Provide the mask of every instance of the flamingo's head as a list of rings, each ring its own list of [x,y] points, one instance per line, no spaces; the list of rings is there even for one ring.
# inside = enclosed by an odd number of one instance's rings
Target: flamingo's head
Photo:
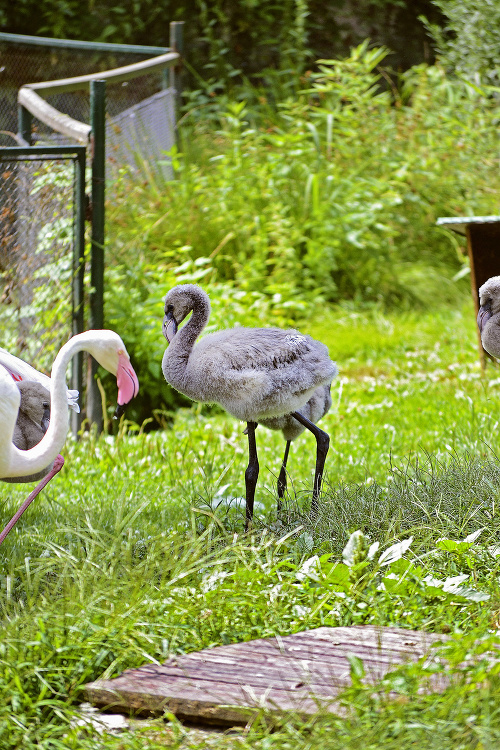
[[[178,327],[191,311],[195,309],[204,317],[203,326],[208,319],[210,312],[210,304],[208,296],[201,288],[193,284],[174,286],[166,295],[164,302],[163,334],[170,344],[177,332]]]
[[[88,339],[88,350],[101,366],[116,376],[118,389],[117,408],[116,416],[120,416],[123,412],[125,407],[139,392],[139,381],[130,361],[125,345],[119,335],[110,330],[86,331],[83,335]]]

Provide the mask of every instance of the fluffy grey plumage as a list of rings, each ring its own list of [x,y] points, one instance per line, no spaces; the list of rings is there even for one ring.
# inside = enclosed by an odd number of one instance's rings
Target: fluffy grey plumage
[[[491,355],[500,359],[500,276],[490,277],[480,288],[479,293],[480,307],[477,318],[478,326],[480,331],[482,344],[485,350]]]
[[[17,385],[21,394],[20,406],[12,441],[16,447],[22,450],[29,450],[40,442],[48,429],[50,414],[50,393],[43,385],[34,381],[18,381]],[[53,464],[35,474],[19,477],[3,479],[3,481],[15,483],[24,483],[41,480],[52,468]]]
[[[17,385],[21,394],[21,399],[18,416],[13,437],[13,442],[20,450],[29,450],[40,442],[48,428],[50,416],[50,393],[44,386],[34,381],[19,381]]]
[[[297,411],[305,417],[311,422],[316,424],[322,417],[326,415],[330,408],[332,403],[330,392],[330,384],[325,384],[316,389],[306,404]],[[297,437],[305,430],[305,426],[299,423],[295,418],[289,414],[284,416],[261,420],[259,423],[270,429],[281,430],[286,441],[293,441]]]
[[[163,357],[162,367],[165,378],[174,388],[195,401],[218,404],[235,417],[246,422],[249,439],[250,461],[246,476],[247,484],[247,526],[252,516],[253,496],[258,468],[254,434],[257,424],[283,431],[287,446],[278,492],[282,496],[289,442],[297,437],[306,427],[314,433],[317,441],[318,451],[313,503],[317,501],[329,437],[314,424],[329,410],[331,404],[330,385],[337,372],[337,366],[330,359],[325,345],[293,329],[285,330],[274,328],[237,328],[220,330],[206,335],[196,343],[210,317],[210,303],[207,294],[198,286],[189,284],[175,287],[166,294],[163,333],[169,344]],[[183,328],[178,330],[178,325],[192,312],[191,317]]]
[[[337,366],[330,360],[326,346],[292,329],[288,330],[273,328],[237,328],[221,330],[208,334],[195,344],[196,340],[208,321],[210,313],[209,298],[202,289],[194,285],[183,285],[172,288],[165,298],[164,334],[169,342],[162,365],[165,378],[174,388],[195,401],[217,403],[238,419],[260,423],[302,409],[320,386],[329,385],[337,373]],[[177,327],[192,309],[193,313],[187,324],[177,332]]]

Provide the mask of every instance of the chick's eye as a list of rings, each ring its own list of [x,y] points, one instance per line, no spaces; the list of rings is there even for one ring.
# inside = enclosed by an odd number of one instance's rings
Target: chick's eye
[[[173,312],[174,307],[171,304],[167,306],[166,311],[167,312]]]

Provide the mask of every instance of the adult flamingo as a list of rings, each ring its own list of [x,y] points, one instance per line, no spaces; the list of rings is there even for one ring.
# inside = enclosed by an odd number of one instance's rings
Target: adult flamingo
[[[115,332],[108,330],[90,330],[72,337],[61,349],[56,357],[52,369],[50,382],[51,404],[50,422],[40,442],[28,450],[21,450],[13,443],[21,400],[21,393],[9,370],[0,365],[0,422],[5,427],[0,435],[0,479],[8,481],[23,481],[23,477],[32,477],[39,472],[47,472],[42,480],[28,497],[19,510],[0,535],[0,544],[22,513],[62,466],[62,457],[58,455],[65,442],[69,426],[68,391],[65,381],[66,369],[72,357],[80,351],[87,351],[106,369],[116,376],[118,389],[118,413],[122,413],[125,406],[138,392],[139,383],[122,340]]]

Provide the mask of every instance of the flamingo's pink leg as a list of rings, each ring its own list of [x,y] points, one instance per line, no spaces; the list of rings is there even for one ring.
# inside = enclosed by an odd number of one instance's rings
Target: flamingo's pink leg
[[[62,468],[64,464],[64,458],[59,454],[55,459],[52,468],[45,477],[44,477],[30,494],[0,534],[0,544],[1,544],[10,531],[31,503],[40,492],[48,483]]]

